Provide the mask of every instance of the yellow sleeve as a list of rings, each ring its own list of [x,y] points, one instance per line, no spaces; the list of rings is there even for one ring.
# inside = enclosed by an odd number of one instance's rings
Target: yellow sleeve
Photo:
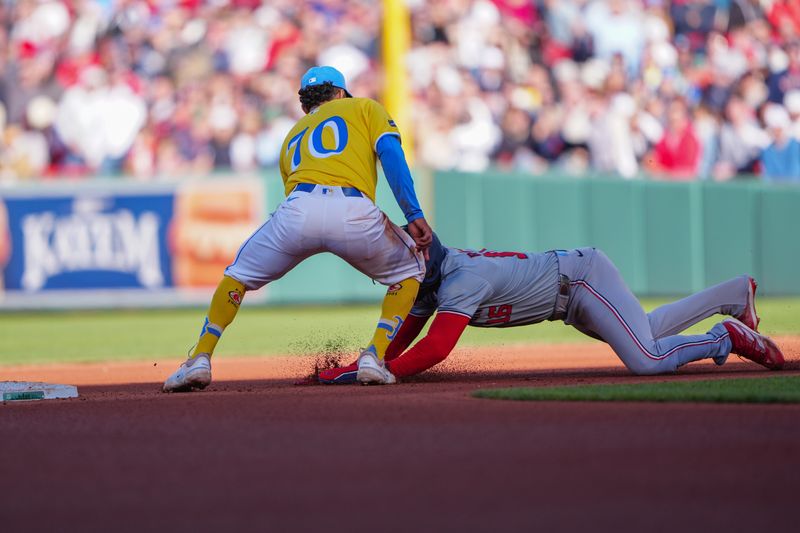
[[[370,141],[373,151],[376,151],[377,143],[380,138],[385,135],[395,135],[400,139],[400,134],[396,124],[389,115],[385,108],[379,103],[370,99],[365,99],[364,113],[369,130]]]

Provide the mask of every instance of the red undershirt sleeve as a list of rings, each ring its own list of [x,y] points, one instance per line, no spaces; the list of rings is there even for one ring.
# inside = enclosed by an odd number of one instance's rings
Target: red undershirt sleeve
[[[387,362],[398,357],[411,343],[419,334],[430,317],[421,317],[409,314],[387,349],[384,360]],[[346,366],[335,369],[339,374],[347,372],[356,371],[358,368],[357,360]]]
[[[391,361],[388,365],[389,370],[398,378],[406,377],[420,373],[432,367],[445,359],[452,350],[469,322],[470,318],[461,314],[446,312],[438,312],[426,336],[404,354]]]
[[[389,361],[400,356],[419,334],[431,316],[422,317],[409,314],[387,349],[384,360]]]

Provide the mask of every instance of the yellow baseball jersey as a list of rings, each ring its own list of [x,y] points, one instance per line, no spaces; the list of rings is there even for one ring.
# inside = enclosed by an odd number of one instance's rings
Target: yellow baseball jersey
[[[357,188],[374,202],[377,179],[377,160],[376,147],[379,139],[385,135],[400,135],[397,127],[382,105],[368,98],[343,98],[324,103],[298,121],[286,137],[281,150],[280,169],[287,196],[298,183],[307,183]]]

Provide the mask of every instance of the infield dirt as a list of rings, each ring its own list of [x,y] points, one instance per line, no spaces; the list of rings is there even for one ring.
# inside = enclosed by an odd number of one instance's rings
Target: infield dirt
[[[660,379],[682,380],[770,375],[751,363],[733,360],[723,368],[704,363],[690,365],[674,376],[634,379],[603,344],[591,344],[467,349],[454,354],[447,367],[396,387],[327,386],[295,387],[292,382],[312,370],[314,358],[215,358],[213,386],[200,393],[163,395],[158,391],[160,383],[179,361],[32,367],[0,367],[3,379],[49,380],[80,385],[81,399],[0,405],[0,478],[5,480],[0,506],[3,529],[31,531],[254,530],[362,531],[641,530],[789,530],[797,522],[796,499],[800,482],[800,405],[616,404],[501,402],[470,398],[475,388],[520,385],[536,386]],[[778,338],[796,372],[800,338]]]

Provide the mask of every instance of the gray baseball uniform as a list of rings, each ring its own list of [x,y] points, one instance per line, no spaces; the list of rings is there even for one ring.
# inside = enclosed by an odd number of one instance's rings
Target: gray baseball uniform
[[[480,327],[506,327],[538,323],[551,317],[556,300],[559,273],[557,257],[552,253],[536,254],[463,250],[449,248],[442,264],[442,282],[437,292],[419,298],[410,313],[419,316],[431,316],[435,310],[460,314],[471,318],[469,325]]]
[[[441,313],[455,313],[470,317],[469,325],[481,327],[508,327],[559,319],[585,333],[608,343],[631,371],[637,374],[654,374],[672,371],[692,361],[711,357],[721,365],[733,347],[723,324],[716,324],[707,334],[683,336],[675,334],[714,314],[737,315],[744,311],[748,297],[749,277],[740,276],[670,304],[658,308],[647,315],[622,279],[616,267],[602,251],[592,248],[553,251],[542,253],[521,253],[462,250],[449,248],[441,267],[441,284],[437,291],[418,300],[410,314],[422,317],[430,316],[437,310]]]

